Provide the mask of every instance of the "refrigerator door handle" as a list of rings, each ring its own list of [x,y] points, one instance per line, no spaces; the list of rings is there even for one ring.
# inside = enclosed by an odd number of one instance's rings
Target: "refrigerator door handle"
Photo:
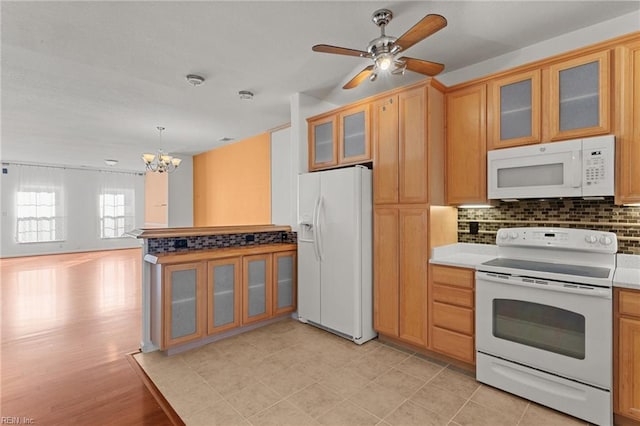
[[[314,209],[312,217],[312,223],[311,225],[313,237],[313,243],[314,253],[317,261],[320,261],[320,257],[318,245],[318,238],[317,217],[320,198],[319,195],[314,204]]]
[[[319,196],[318,200],[316,218],[316,224],[315,231],[316,229],[315,239],[317,247],[319,260],[321,261],[323,260],[322,239],[321,234],[322,236],[321,219],[321,213],[323,204],[323,200],[322,196]]]

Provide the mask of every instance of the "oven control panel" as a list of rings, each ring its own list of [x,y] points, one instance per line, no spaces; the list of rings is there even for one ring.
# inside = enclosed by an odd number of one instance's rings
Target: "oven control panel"
[[[566,248],[567,249],[608,253],[617,253],[617,238],[615,233],[592,230],[565,228],[554,228],[526,227],[524,228],[502,228],[497,232],[496,243],[499,246],[544,247]]]

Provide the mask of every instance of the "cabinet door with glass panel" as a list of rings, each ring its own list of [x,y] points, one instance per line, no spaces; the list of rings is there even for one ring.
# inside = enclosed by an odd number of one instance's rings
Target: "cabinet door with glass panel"
[[[242,274],[243,290],[243,318],[242,323],[247,324],[270,318],[272,310],[272,254],[260,254],[258,255],[243,256],[243,270]]]
[[[296,251],[273,253],[273,315],[296,311],[296,279],[297,275],[296,262]]]
[[[338,162],[337,149],[337,137],[338,133],[337,116],[334,114],[313,118],[308,120],[309,142],[308,147],[309,171],[311,171],[336,166]]]
[[[489,83],[488,118],[489,134],[488,149],[492,149],[537,143],[541,142],[541,86],[540,69],[508,76]]]
[[[202,262],[187,263],[163,266],[163,307],[164,311],[163,320],[163,349],[175,345],[199,339],[204,336],[204,312],[206,308],[204,304],[206,264]]]
[[[339,135],[338,142],[339,156],[338,160],[339,164],[346,164],[366,162],[371,160],[370,127],[370,108],[368,102],[342,111],[338,115],[339,125]]]
[[[606,50],[601,52],[583,56],[552,65],[549,69],[550,98],[549,103],[549,135],[551,140],[561,140],[609,133],[611,129],[610,108],[610,93],[611,89],[610,70],[610,52]]]
[[[208,262],[207,298],[208,302],[208,315],[207,334],[213,334],[240,326],[241,320],[241,304],[242,300],[241,285],[241,278],[242,266],[240,257],[215,260]]]

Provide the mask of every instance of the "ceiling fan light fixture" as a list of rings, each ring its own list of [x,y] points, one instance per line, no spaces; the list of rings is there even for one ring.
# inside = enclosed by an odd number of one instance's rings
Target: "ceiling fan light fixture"
[[[376,61],[376,67],[380,70],[384,71],[388,70],[391,66],[393,62],[393,55],[388,54],[384,54],[377,57],[375,63]]]

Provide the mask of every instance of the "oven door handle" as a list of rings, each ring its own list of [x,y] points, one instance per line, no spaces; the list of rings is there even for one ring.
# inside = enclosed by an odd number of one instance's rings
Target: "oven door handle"
[[[610,299],[612,298],[612,292],[611,288],[607,288],[595,287],[577,284],[558,282],[545,279],[539,279],[510,275],[482,272],[477,270],[476,275],[476,291],[478,291],[478,284],[482,281],[533,288],[541,290],[561,292]]]

